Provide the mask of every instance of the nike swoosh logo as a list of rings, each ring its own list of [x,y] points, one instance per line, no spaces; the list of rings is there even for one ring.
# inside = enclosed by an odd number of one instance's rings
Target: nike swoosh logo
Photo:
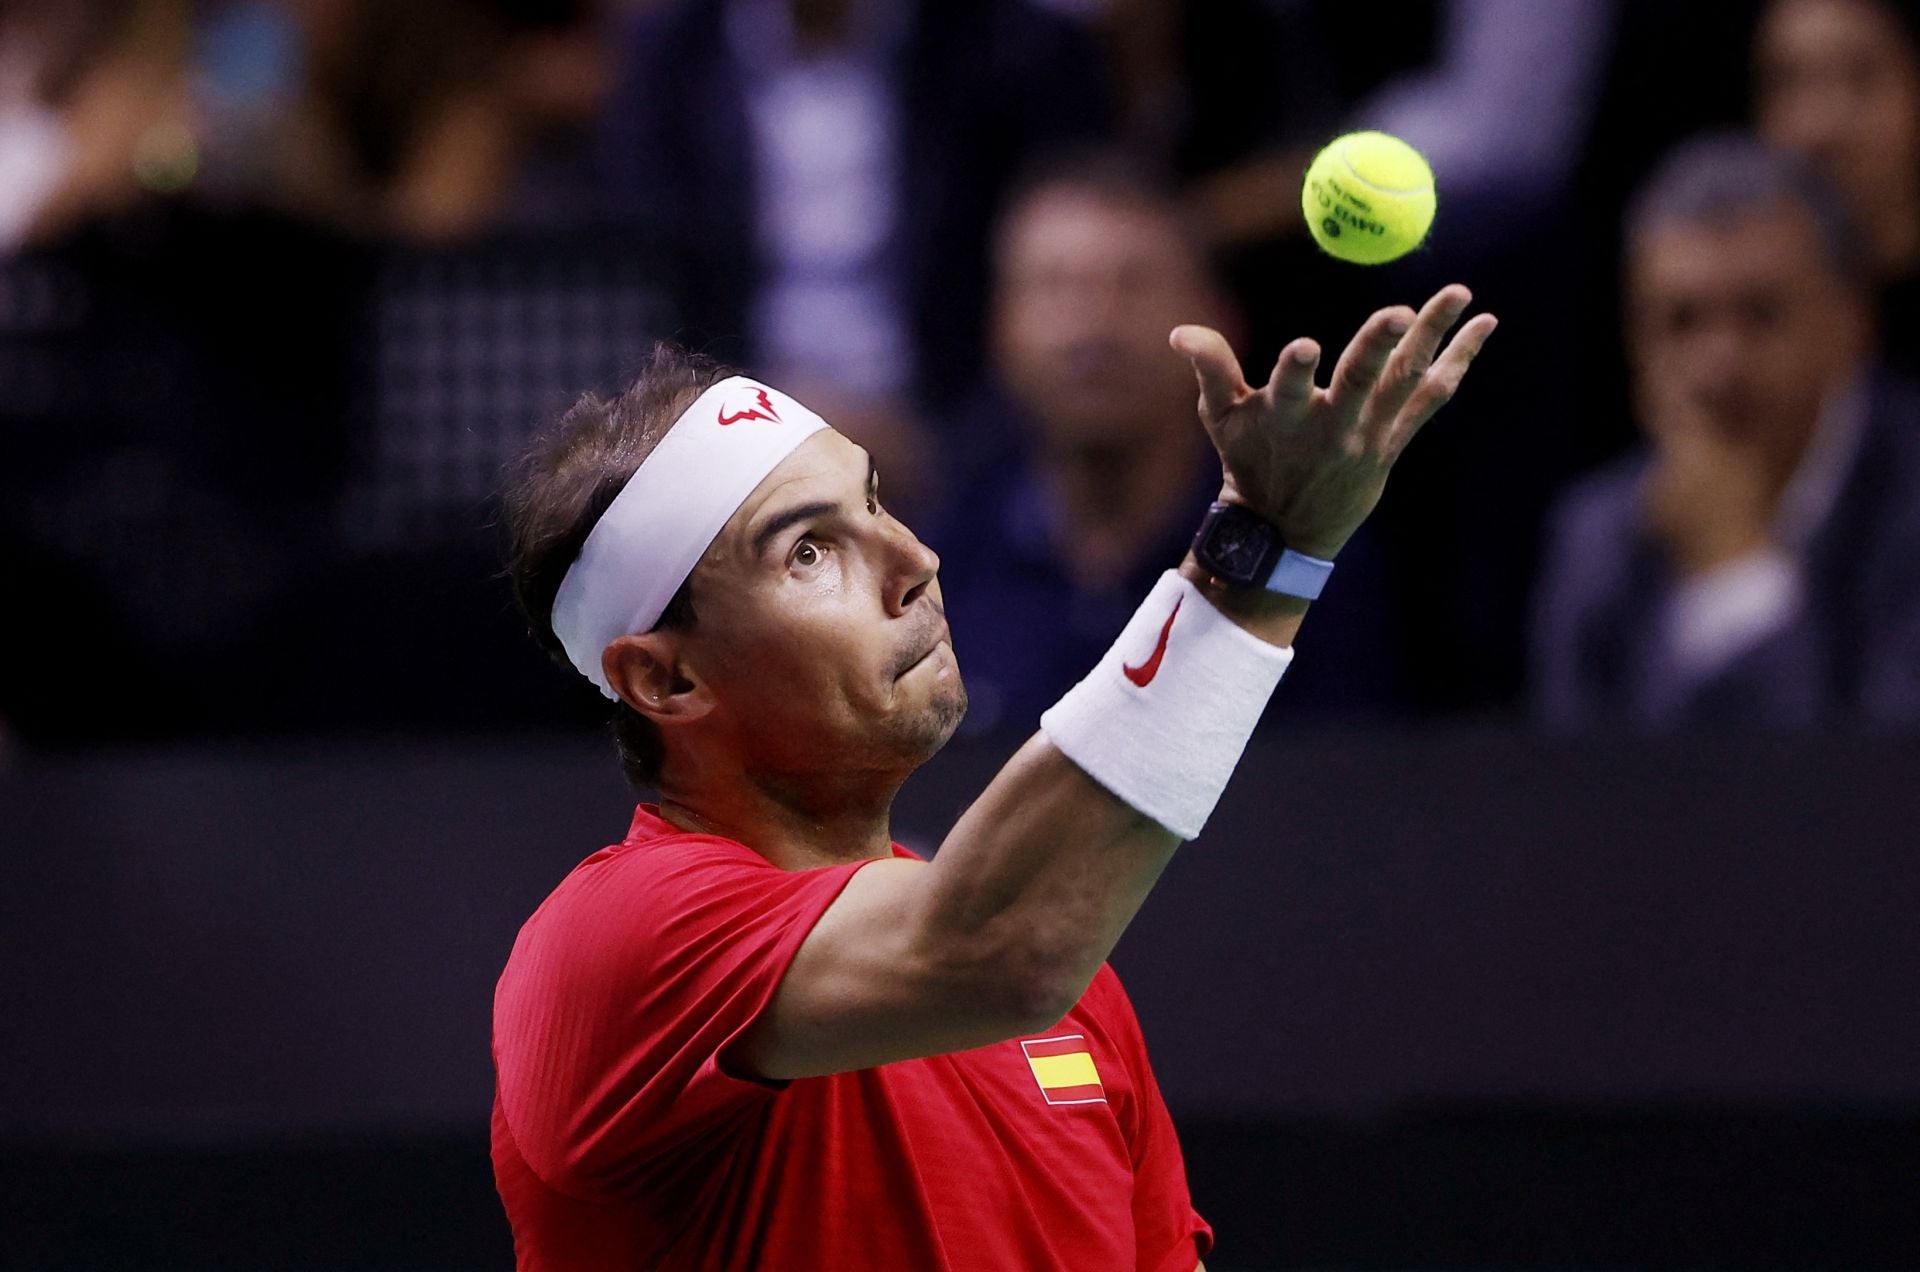
[[[1162,628],[1154,650],[1146,661],[1137,666],[1123,664],[1123,673],[1136,686],[1144,688],[1155,678],[1167,649],[1171,628],[1185,597],[1180,597]]]

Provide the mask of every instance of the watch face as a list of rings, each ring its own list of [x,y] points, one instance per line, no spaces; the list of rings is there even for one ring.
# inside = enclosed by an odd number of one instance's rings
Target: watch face
[[[1273,542],[1273,529],[1254,516],[1229,511],[1223,513],[1214,523],[1206,539],[1208,568],[1237,581],[1249,582],[1254,579]]]

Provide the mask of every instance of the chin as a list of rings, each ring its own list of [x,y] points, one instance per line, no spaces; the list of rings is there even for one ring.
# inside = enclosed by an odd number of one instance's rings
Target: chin
[[[939,751],[954,734],[965,715],[969,704],[964,685],[956,674],[952,679],[937,686],[921,708],[902,720],[897,738],[903,749],[917,762],[923,762]]]

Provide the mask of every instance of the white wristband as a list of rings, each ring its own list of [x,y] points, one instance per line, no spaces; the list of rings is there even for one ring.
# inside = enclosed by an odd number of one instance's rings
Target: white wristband
[[[1197,837],[1217,802],[1271,694],[1292,660],[1293,650],[1268,644],[1223,616],[1192,583],[1173,570],[1166,572],[1098,666],[1041,717],[1041,729],[1061,752],[1123,802],[1186,840]]]

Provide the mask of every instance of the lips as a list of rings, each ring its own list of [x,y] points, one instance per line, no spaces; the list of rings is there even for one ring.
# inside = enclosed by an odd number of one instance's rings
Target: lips
[[[917,647],[917,652],[903,661],[896,669],[894,679],[898,678],[922,663],[936,651],[942,643],[951,643],[950,630],[946,623],[942,622],[930,643]]]

